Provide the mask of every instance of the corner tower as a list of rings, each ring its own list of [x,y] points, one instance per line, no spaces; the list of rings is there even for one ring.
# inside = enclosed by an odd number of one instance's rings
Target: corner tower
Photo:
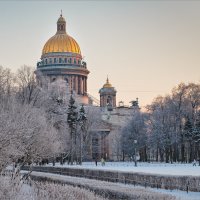
[[[49,39],[45,44],[42,51],[41,60],[37,64],[36,75],[39,83],[42,87],[42,78],[46,77],[45,78],[49,84],[58,80],[64,81],[69,90],[74,92],[83,99],[82,103],[87,103],[88,100],[87,95],[87,79],[89,72],[87,69],[87,65],[85,61],[83,61],[80,48],[78,44],[75,39],[74,39],[67,33],[66,28],[66,21],[61,14],[57,22],[57,30],[56,34]]]
[[[110,84],[109,79],[107,78],[106,82],[103,86],[99,91],[100,97],[100,107],[106,107],[111,111],[112,109],[116,107],[116,92],[117,92],[114,87]]]

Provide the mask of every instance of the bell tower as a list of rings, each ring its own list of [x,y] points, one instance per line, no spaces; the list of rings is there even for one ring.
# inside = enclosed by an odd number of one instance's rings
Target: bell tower
[[[100,97],[100,107],[108,107],[106,108],[110,111],[112,111],[113,108],[116,108],[116,95],[117,91],[115,89],[110,83],[108,77],[106,81],[106,82],[103,86],[99,91]]]

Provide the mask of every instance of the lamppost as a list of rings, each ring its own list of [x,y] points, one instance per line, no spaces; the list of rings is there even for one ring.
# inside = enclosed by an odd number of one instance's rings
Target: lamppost
[[[134,157],[135,163],[135,167],[137,167],[137,163],[136,150],[137,140],[134,140],[134,147],[135,153]]]

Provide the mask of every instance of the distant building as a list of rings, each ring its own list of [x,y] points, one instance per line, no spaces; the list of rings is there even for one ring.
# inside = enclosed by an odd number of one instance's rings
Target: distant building
[[[101,111],[102,121],[101,125],[92,131],[92,136],[88,150],[87,160],[105,158],[111,160],[119,160],[121,156],[117,142],[119,140],[121,128],[126,124],[128,120],[132,117],[134,109],[138,109],[138,98],[136,101],[132,101],[132,106],[125,106],[123,102],[119,102],[119,107],[116,103],[116,98],[117,90],[110,84],[108,77],[103,87],[99,91],[100,97],[100,101],[87,93],[87,80],[89,72],[86,62],[83,59],[79,45],[71,36],[69,36],[66,30],[66,22],[61,13],[57,23],[57,33],[47,41],[43,48],[41,58],[37,64],[36,75],[39,85],[43,87],[43,80],[47,81],[47,87],[50,87],[55,81],[62,81],[68,89],[78,96],[80,102],[86,105],[95,103],[99,105],[94,109],[98,109]]]

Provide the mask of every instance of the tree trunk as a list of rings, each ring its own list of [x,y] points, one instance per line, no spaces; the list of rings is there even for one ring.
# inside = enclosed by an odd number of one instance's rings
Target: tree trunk
[[[165,150],[165,155],[166,163],[169,163],[169,150],[168,146]]]
[[[73,165],[73,161],[74,157],[72,156],[74,156],[73,145],[73,132],[71,129],[70,138],[71,136],[70,150],[70,164]]]
[[[185,161],[185,146],[182,140],[181,145],[181,162],[184,163]]]
[[[156,162],[158,162],[159,152],[159,148],[157,143],[156,156]]]
[[[169,148],[170,153],[169,151],[170,157],[170,161],[172,165],[173,161],[173,154],[172,145],[170,145],[170,150]]]

